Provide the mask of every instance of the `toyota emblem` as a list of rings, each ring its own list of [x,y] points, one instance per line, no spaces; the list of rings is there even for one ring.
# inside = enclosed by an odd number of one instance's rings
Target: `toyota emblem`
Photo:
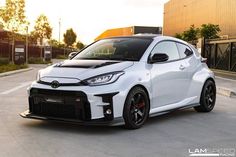
[[[55,80],[51,82],[51,87],[54,88],[58,88],[60,84],[58,81]]]

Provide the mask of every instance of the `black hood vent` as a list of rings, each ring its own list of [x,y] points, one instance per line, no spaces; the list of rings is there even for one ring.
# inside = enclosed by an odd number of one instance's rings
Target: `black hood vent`
[[[88,68],[93,69],[102,67],[118,63],[121,63],[117,61],[101,60],[66,60],[66,61],[60,63],[56,63],[58,64],[54,65],[54,67],[58,67],[73,68]]]

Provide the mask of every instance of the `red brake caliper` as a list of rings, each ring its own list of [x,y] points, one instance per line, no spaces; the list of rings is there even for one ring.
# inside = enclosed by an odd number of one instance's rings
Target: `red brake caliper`
[[[145,106],[144,102],[142,102],[140,103],[135,105],[136,107],[140,109],[141,108]]]

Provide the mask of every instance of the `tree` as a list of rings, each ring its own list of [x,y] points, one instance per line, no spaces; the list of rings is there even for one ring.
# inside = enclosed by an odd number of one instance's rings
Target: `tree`
[[[17,37],[17,33],[26,33],[27,28],[29,24],[29,22],[27,22],[25,14],[25,0],[6,0],[6,4],[5,8],[1,8],[0,11],[0,22],[3,28],[9,31],[11,33],[8,33],[9,38],[12,39],[12,46],[12,62],[14,62],[14,55],[13,57],[14,52],[14,48],[15,38]]]
[[[0,21],[0,29],[3,29],[4,27],[3,23]]]
[[[199,29],[200,28],[195,28],[194,24],[193,26],[192,24],[189,29],[185,31],[184,30],[182,37],[183,35],[183,40],[193,43],[198,39]]]
[[[84,48],[85,46],[82,42],[79,41],[76,43],[76,47],[80,50]]]
[[[0,7],[0,29],[3,29],[4,27],[4,23],[3,19],[4,9]]]
[[[40,42],[40,45],[43,45],[43,40],[46,39],[50,39],[52,35],[52,28],[49,23],[48,19],[45,15],[41,14],[36,20],[34,28],[34,30],[30,33],[31,39],[33,39],[34,42],[35,40]],[[41,46],[41,51],[40,56],[42,59],[43,54],[43,50]]]
[[[183,39],[183,35],[180,33],[176,33],[175,36],[176,37],[174,38]]]
[[[67,47],[68,47],[72,46],[75,42],[77,37],[76,33],[74,32],[72,28],[71,28],[67,30],[66,29],[66,33],[64,33],[63,37],[64,35],[64,41]]]
[[[206,39],[210,39],[219,38],[218,33],[221,31],[219,25],[209,24],[202,24],[200,31],[201,37],[204,37]]]
[[[64,43],[60,43],[60,42],[54,39],[52,39],[48,41],[48,44],[53,47],[60,48],[65,48],[65,44]]]
[[[37,45],[37,38],[33,32],[32,31],[29,35],[29,38],[28,39],[31,44]]]
[[[6,0],[6,6],[0,10],[1,11],[0,16],[1,16],[1,20],[4,26],[4,28],[13,33],[25,33],[26,29],[26,26],[29,24],[26,19],[25,12],[25,0]]]
[[[57,40],[53,39],[52,39],[48,41],[48,44],[53,47],[58,47],[59,46],[59,42]]]
[[[41,14],[36,20],[35,24],[34,29],[31,33],[31,36],[37,39],[38,40],[39,40],[41,46],[43,43],[43,39],[50,39],[52,35],[52,27],[51,27],[47,17],[45,15]]]
[[[191,42],[192,44],[196,44],[196,40],[200,37],[204,37],[206,39],[210,39],[219,38],[218,33],[221,31],[219,25],[209,24],[203,24],[202,23],[201,28],[195,28],[195,26],[193,25],[190,26],[190,28],[182,33],[176,33],[175,36],[177,38],[184,40],[188,42]]]

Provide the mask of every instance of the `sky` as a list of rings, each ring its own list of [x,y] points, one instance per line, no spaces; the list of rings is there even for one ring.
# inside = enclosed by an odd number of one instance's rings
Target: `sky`
[[[108,29],[115,28],[133,26],[163,26],[163,15],[164,3],[169,0],[26,0],[26,7],[25,9],[27,18],[30,23],[30,27],[29,30],[32,30],[36,19],[40,14],[44,14],[48,17],[50,24],[53,28],[53,33],[52,38],[59,40],[59,19],[61,19],[61,42],[63,39],[63,33],[69,28],[73,28],[77,35],[77,40],[81,41],[86,44],[93,42],[96,37],[103,32]],[[5,0],[0,0],[0,6],[4,5]]]

